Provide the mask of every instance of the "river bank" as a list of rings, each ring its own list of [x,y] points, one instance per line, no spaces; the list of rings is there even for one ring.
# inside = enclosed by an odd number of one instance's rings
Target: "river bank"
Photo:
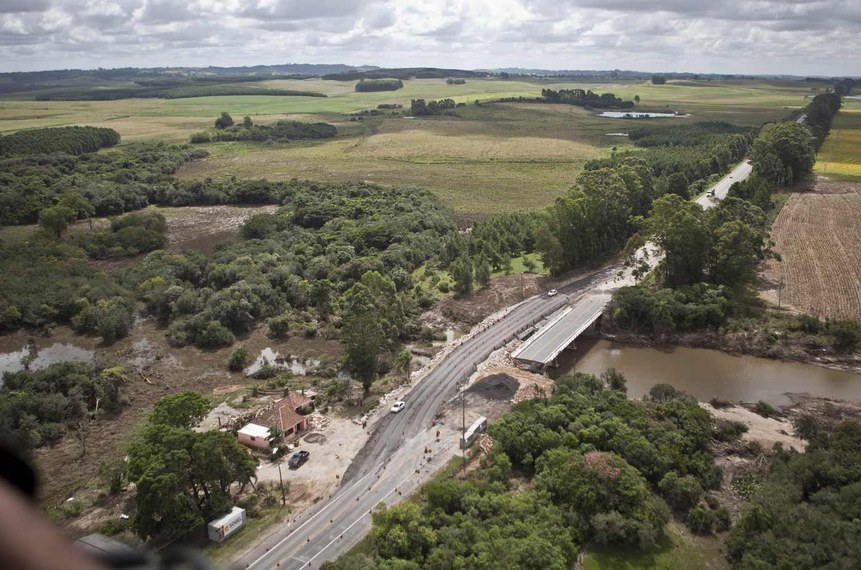
[[[608,341],[654,348],[672,348],[676,347],[697,348],[716,350],[735,356],[739,355],[803,363],[861,375],[861,354],[858,350],[848,353],[840,353],[808,336],[801,337],[786,335],[780,336],[760,330],[752,332],[746,331],[721,333],[709,331],[649,335],[622,331],[602,331],[599,336]]]

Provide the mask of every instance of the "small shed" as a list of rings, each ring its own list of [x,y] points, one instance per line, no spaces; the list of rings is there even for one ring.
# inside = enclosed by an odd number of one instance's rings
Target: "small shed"
[[[270,446],[270,429],[264,426],[252,423],[243,426],[238,432],[238,442],[253,448],[268,450]]]
[[[209,539],[215,542],[222,542],[244,526],[246,522],[246,513],[245,509],[234,506],[229,513],[218,519],[211,521],[207,527]]]

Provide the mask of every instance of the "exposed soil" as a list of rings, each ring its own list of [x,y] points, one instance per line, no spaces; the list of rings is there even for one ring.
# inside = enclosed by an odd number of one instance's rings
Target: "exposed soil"
[[[209,254],[218,246],[237,236],[240,227],[250,217],[257,214],[274,212],[278,207],[273,205],[246,207],[221,205],[223,206],[198,206],[162,209],[166,216],[168,227],[167,249],[172,251],[195,250],[205,255]]]
[[[517,392],[520,383],[514,378],[505,374],[494,374],[487,376],[476,382],[466,391],[469,394],[475,394],[489,400],[497,400],[506,401],[511,400]]]
[[[494,313],[535,295],[545,293],[551,289],[560,288],[569,282],[580,278],[595,271],[590,269],[570,273],[563,278],[556,279],[543,275],[524,273],[517,273],[498,277],[490,281],[487,286],[466,295],[458,295],[442,300],[423,316],[423,321],[439,326],[450,325],[472,327]]]
[[[726,420],[740,422],[748,427],[748,431],[741,436],[742,441],[756,441],[766,450],[772,449],[775,443],[780,443],[784,449],[794,449],[802,453],[806,447],[806,442],[794,435],[794,429],[790,421],[784,418],[766,418],[742,406],[734,406],[717,409],[707,403],[699,404],[716,418]]]
[[[782,259],[769,261],[761,273],[761,295],[770,302],[777,303],[779,295],[781,303],[820,317],[861,320],[861,219],[861,183],[833,181],[818,179],[811,191],[792,193],[772,225],[771,236]]]

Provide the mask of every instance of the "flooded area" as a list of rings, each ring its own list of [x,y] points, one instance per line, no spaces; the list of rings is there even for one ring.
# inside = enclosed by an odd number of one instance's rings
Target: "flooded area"
[[[551,370],[551,375],[555,378],[571,372],[583,372],[599,375],[611,366],[626,376],[629,396],[642,397],[655,384],[668,383],[704,402],[714,397],[730,401],[755,402],[761,400],[773,405],[783,405],[791,403],[786,393],[805,393],[819,397],[861,402],[861,375],[802,363],[728,354],[715,350],[679,347],[662,349],[620,344],[604,340],[584,339],[575,350],[564,352],[560,359],[560,367]]]
[[[268,367],[284,370],[288,370],[293,374],[299,376],[307,375],[311,371],[316,370],[321,364],[321,360],[311,359],[303,359],[289,355],[283,356],[278,352],[267,346],[261,351],[259,355],[255,360],[244,372],[246,376],[252,376],[263,368]]]
[[[94,351],[82,348],[74,345],[62,343],[57,343],[40,349],[33,347],[32,352],[30,347],[24,346],[19,351],[0,353],[0,378],[7,372],[17,372],[25,369],[25,361],[29,359],[29,369],[34,370],[39,370],[47,368],[53,364],[61,362],[93,362],[95,357]]]
[[[691,116],[688,114],[674,112],[670,113],[652,112],[630,112],[610,111],[606,111],[599,114],[598,117],[620,119],[632,119],[655,118],[670,118],[674,117],[678,118]]]

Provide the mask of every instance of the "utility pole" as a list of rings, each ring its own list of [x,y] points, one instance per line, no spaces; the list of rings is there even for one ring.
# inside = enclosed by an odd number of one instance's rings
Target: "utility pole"
[[[465,455],[466,451],[465,432],[465,391],[464,391],[461,398],[462,402],[462,438],[460,444],[462,448],[462,470],[465,470],[466,459]]]
[[[778,309],[782,308],[781,307],[782,299],[782,290],[784,286],[784,279],[783,275],[781,275],[780,280],[778,287]]]
[[[280,485],[281,490],[282,504],[282,509],[286,504],[286,500],[282,474],[281,467],[281,462],[279,459],[278,465]]]

